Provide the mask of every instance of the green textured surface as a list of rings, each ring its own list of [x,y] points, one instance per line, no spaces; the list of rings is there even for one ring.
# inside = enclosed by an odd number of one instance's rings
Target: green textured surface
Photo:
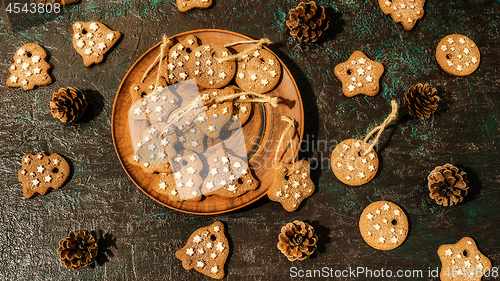
[[[441,266],[436,251],[440,244],[454,243],[464,236],[471,236],[496,267],[500,265],[500,177],[499,173],[500,111],[499,89],[500,0],[426,1],[424,18],[409,33],[381,12],[375,0],[318,1],[326,6],[332,25],[324,39],[317,43],[300,43],[289,36],[284,24],[288,11],[299,3],[294,1],[266,1],[214,0],[213,8],[180,14],[172,0],[136,1],[83,1],[64,8],[61,14],[32,26],[26,24],[13,30],[3,6],[0,12],[0,80],[0,180],[0,280],[209,280],[194,270],[185,271],[174,255],[194,230],[221,219],[226,225],[232,250],[226,268],[226,280],[288,280],[291,266],[301,269],[320,269],[324,266],[342,270],[354,267],[425,270]],[[302,158],[310,159],[317,190],[295,213],[287,213],[280,205],[265,198],[244,209],[227,214],[212,216],[189,215],[173,211],[154,202],[135,187],[122,169],[115,154],[111,137],[111,116],[114,96],[122,78],[136,59],[163,36],[200,28],[226,29],[257,38],[268,37],[275,43],[271,47],[291,70],[299,86],[304,103],[306,122]],[[336,143],[350,137],[361,138],[388,115],[392,97],[400,100],[407,87],[419,82],[426,82],[439,89],[443,102],[438,113],[423,121],[408,118],[404,113],[383,134],[378,149],[382,164],[375,179],[362,187],[347,187],[336,179],[328,166],[330,153]],[[378,251],[366,245],[358,231],[358,216],[371,201],[390,200],[400,205],[410,218],[411,230],[405,243],[397,249],[387,252]],[[74,169],[71,181],[62,188],[30,200],[24,199],[17,175],[22,154],[40,152],[61,154],[69,159]],[[347,98],[342,95],[340,82],[333,73],[334,66],[346,60],[352,52],[359,49],[372,59],[382,63],[386,70],[381,80],[381,92],[376,96]],[[18,48],[27,42],[36,42],[49,52],[54,83],[29,91],[7,87],[5,83],[13,55]],[[71,24],[76,21],[99,21],[122,33],[123,38],[101,64],[86,69],[71,43]],[[481,63],[477,71],[467,77],[453,77],[442,71],[435,60],[435,49],[440,39],[451,33],[465,34],[476,42],[481,52]],[[58,241],[70,231],[80,229],[102,232],[101,246],[105,246],[96,266],[75,272],[67,269],[58,261],[56,250]],[[426,176],[435,167],[449,162],[456,164],[468,173],[471,187],[464,203],[448,208],[436,205],[428,196]],[[317,254],[302,262],[289,262],[276,248],[277,236],[282,226],[296,219],[311,221],[317,228],[320,238]],[[48,109],[52,92],[69,85],[85,90],[91,105],[81,123],[65,125],[53,118]],[[383,280],[439,280],[427,278],[387,278]]]

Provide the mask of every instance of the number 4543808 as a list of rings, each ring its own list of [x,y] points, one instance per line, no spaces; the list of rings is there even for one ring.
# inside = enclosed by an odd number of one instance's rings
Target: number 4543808
[[[499,277],[498,268],[499,267],[485,268],[481,268],[477,267],[477,268],[472,267],[466,268],[459,268],[454,266],[450,269],[448,266],[443,274],[449,277],[453,277],[454,278],[459,276],[468,277],[481,277],[483,276],[487,278],[490,277],[496,278]]]
[[[6,11],[9,13],[16,13],[14,14],[23,13],[59,13],[61,10],[61,4],[57,3],[45,3],[47,4],[39,3],[38,5],[35,3],[17,3],[13,2],[15,3],[9,3],[7,7],[6,6]]]

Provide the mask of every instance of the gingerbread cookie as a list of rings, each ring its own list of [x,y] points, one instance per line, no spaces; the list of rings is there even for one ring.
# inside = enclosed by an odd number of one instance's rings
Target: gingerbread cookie
[[[7,86],[12,87],[23,87],[24,90],[31,90],[37,86],[46,85],[52,83],[52,79],[48,73],[51,67],[47,62],[47,54],[41,46],[33,43],[27,43],[17,50],[14,56],[14,63],[9,68],[10,76],[6,82]]]
[[[41,152],[35,155],[29,154],[24,155],[22,159],[22,166],[18,173],[18,179],[22,184],[24,197],[28,199],[33,197],[37,194],[45,195],[50,189],[56,189],[65,184],[70,175],[70,167],[67,161],[59,155],[54,153],[47,157],[43,152]]]
[[[209,226],[201,228],[195,231],[189,238],[185,246],[176,252],[176,258],[182,261],[183,267],[187,270],[194,269],[203,274],[216,279],[222,279],[224,276],[224,267],[229,251],[229,244],[224,232],[225,232],[224,225],[220,222],[216,222]]]
[[[136,144],[134,155],[130,156],[129,162],[134,165],[139,166],[147,173],[152,173],[157,172],[168,173],[172,172],[171,164],[168,160],[168,154],[172,155],[175,154],[174,146],[177,141],[177,137],[175,133],[172,129],[167,128],[165,123],[158,122],[152,125],[142,132],[142,140]]]
[[[146,96],[154,92],[155,90],[155,85],[156,81],[147,83],[146,82],[140,83],[135,83],[131,85],[129,89],[131,98],[132,99],[132,103],[134,103],[140,100]],[[164,79],[160,79],[158,85],[157,90],[160,90],[167,87],[168,86]]]
[[[243,91],[260,93],[261,94],[271,91],[279,82],[281,75],[281,65],[278,59],[270,52],[264,49],[255,50],[252,55],[244,55],[237,63],[237,73],[235,79],[236,83]]]
[[[146,120],[152,123],[158,122],[162,122],[166,121],[171,112],[179,106],[179,99],[176,95],[171,92],[169,88],[162,88],[148,94],[143,98],[133,103],[128,113],[129,117],[133,120]],[[148,87],[151,88],[151,85]]]
[[[221,88],[226,86],[234,77],[236,70],[236,63],[232,60],[218,63],[217,58],[223,58],[227,57],[231,54],[227,48],[213,44],[204,44],[193,50],[188,64],[189,73],[190,77],[194,77],[198,85],[204,88]]]
[[[367,183],[373,179],[377,173],[379,165],[378,156],[373,148],[369,149],[371,145],[361,140],[351,139],[347,139],[336,146],[331,155],[331,167],[333,172],[338,179],[345,184],[354,186],[358,186]]]
[[[465,76],[474,72],[480,64],[480,53],[478,48],[474,42],[469,38],[463,35],[457,34],[453,34],[445,37],[438,44],[436,51],[436,59],[443,70],[449,74],[456,76]]]
[[[233,113],[233,105],[232,101],[226,101],[222,103],[208,103],[205,107],[205,114],[200,114],[195,121],[196,126],[206,135],[212,140],[218,139],[222,130],[226,124],[231,118]]]
[[[335,74],[342,83],[343,87],[342,90],[345,96],[352,97],[359,94],[363,94],[369,96],[373,96],[377,94],[379,90],[379,80],[384,71],[384,68],[382,64],[371,60],[361,51],[355,51],[346,62],[338,64],[334,69]]]
[[[244,95],[233,100],[233,115],[226,126],[228,130],[234,130],[242,127],[249,120],[252,113],[253,108],[253,104],[250,102],[243,102],[248,99],[248,96]],[[230,88],[232,88],[235,93],[239,93],[243,92],[239,87],[231,85]]]
[[[208,173],[203,184],[202,191],[204,195],[217,195],[223,197],[230,198],[239,196],[251,190],[257,189],[259,185],[247,163],[239,158],[229,154],[223,149],[221,148],[216,150],[216,152],[209,156],[207,160],[209,166]]]
[[[490,270],[492,265],[489,259],[479,251],[474,240],[469,237],[465,237],[454,244],[441,245],[438,249],[438,254],[442,263],[442,266],[440,274],[440,278],[442,281],[455,280],[463,280],[480,281],[483,275]]]
[[[186,149],[181,151],[173,157],[169,157],[169,162],[172,163],[172,174],[173,178],[167,175],[167,176],[161,178],[158,184],[158,189],[166,191],[169,198],[173,201],[184,201],[186,200],[197,201],[201,200],[201,195],[200,188],[203,180],[200,174],[203,168],[203,164],[195,152]]]
[[[294,163],[286,163],[280,162],[276,168],[275,173],[275,180],[267,192],[269,199],[273,201],[280,202],[287,212],[294,212],[299,206],[303,200],[311,196],[314,192],[315,188],[314,184],[310,178],[309,169],[309,164],[305,159]]]
[[[212,4],[212,0],[176,0],[177,6],[180,12],[184,13],[194,8],[201,8],[201,9],[205,8],[209,8]]]
[[[184,108],[180,108],[172,113],[167,123],[174,128],[175,128],[179,143],[185,148],[198,152],[202,152],[205,148],[205,135],[195,124],[195,120],[202,114],[203,110],[200,103],[200,107],[194,109],[188,110]]]
[[[419,20],[423,17],[424,13],[423,7],[425,3],[425,0],[378,0],[380,8],[386,15],[390,14],[395,23],[401,22],[405,30],[411,30],[414,26],[418,20]]]
[[[379,250],[391,250],[396,248],[404,242],[408,233],[409,226],[407,217],[402,209],[397,205],[391,202],[385,201],[376,201],[367,206],[361,215],[359,222],[359,226],[361,234],[364,240],[372,247]]]
[[[191,35],[187,37],[182,41],[178,43],[171,48],[170,48],[168,56],[168,62],[162,71],[165,78],[172,84],[179,82],[184,81],[191,78],[188,71],[187,64],[190,59],[190,55],[194,49],[199,46],[197,37]]]
[[[73,45],[75,49],[82,57],[84,61],[84,65],[88,67],[93,64],[97,64],[103,61],[105,55],[119,39],[121,35],[120,32],[114,31],[110,29],[103,24],[98,22],[80,22],[78,21],[73,24]]]

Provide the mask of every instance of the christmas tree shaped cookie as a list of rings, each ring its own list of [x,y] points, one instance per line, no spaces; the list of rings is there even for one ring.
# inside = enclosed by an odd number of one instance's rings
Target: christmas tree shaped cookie
[[[105,52],[106,54],[119,39],[121,35],[120,32],[111,30],[101,23],[95,22],[75,22],[73,25],[73,45],[75,49],[83,58],[85,66],[88,66],[102,62]]]
[[[17,50],[14,56],[14,63],[10,66],[9,70],[11,74],[6,83],[9,87],[23,87],[24,90],[31,90],[37,86],[50,84],[52,80],[48,73],[50,66],[46,61],[47,58],[47,54],[41,46],[33,43],[27,43]]]
[[[224,276],[224,265],[228,256],[229,250],[229,246],[228,241],[224,233],[224,225],[220,222],[216,222],[209,226],[201,228],[195,231],[190,237],[185,246],[176,252],[176,257],[182,261],[183,267],[187,270],[194,269],[203,274],[216,279],[222,279]]]

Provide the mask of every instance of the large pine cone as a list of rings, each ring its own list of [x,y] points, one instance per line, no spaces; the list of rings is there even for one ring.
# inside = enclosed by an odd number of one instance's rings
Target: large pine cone
[[[438,166],[428,175],[428,187],[430,191],[430,197],[435,200],[439,204],[445,206],[451,206],[457,204],[463,200],[464,196],[466,196],[468,188],[467,176],[465,172],[458,168],[450,164],[447,164],[443,166]]]
[[[318,239],[317,235],[314,232],[314,228],[308,224],[300,221],[295,221],[292,223],[288,223],[286,226],[282,227],[281,232],[278,237],[279,241],[277,245],[278,249],[291,261],[299,260],[301,261],[307,258],[316,250],[317,246],[316,244]]]
[[[81,230],[79,232],[73,231],[69,233],[68,237],[63,238],[59,242],[59,246],[57,251],[60,256],[60,261],[64,263],[67,268],[73,268],[74,270],[78,270],[87,266],[93,263],[98,251],[98,246],[94,238],[91,234],[87,234],[85,231]]]
[[[305,2],[301,2],[296,8],[289,11],[290,19],[286,21],[286,24],[290,30],[290,34],[295,37],[302,41],[309,41],[314,42],[322,35],[323,31],[327,29],[329,25],[329,21],[325,13],[325,9],[323,6],[319,6],[313,1],[311,1],[306,4]]]
[[[63,122],[72,122],[76,120],[81,117],[87,106],[87,101],[86,103],[85,97],[81,91],[71,87],[58,89],[58,92],[54,93],[50,102],[50,107],[52,116],[59,119]]]
[[[409,89],[404,95],[404,102],[411,116],[421,118],[419,119],[429,118],[432,112],[436,111],[438,106],[438,102],[441,98],[437,94],[437,89],[433,88],[426,83],[425,86],[419,83],[409,88]]]

